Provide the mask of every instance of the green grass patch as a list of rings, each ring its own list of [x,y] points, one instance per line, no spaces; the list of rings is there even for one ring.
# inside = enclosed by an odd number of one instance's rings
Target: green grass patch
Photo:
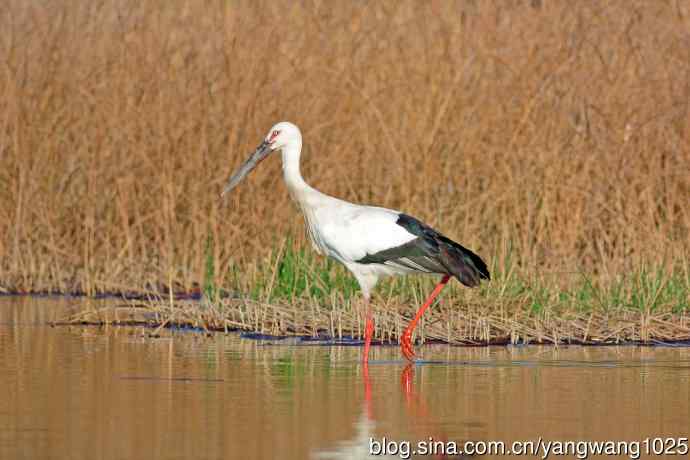
[[[689,311],[690,275],[680,266],[671,271],[657,267],[643,267],[611,278],[574,271],[559,273],[543,273],[535,275],[520,267],[508,252],[507,257],[492,265],[492,281],[483,283],[478,289],[470,290],[452,282],[443,294],[444,302],[477,303],[496,307],[525,308],[533,314],[542,314],[548,311],[565,309],[580,312],[600,311],[604,312],[622,308],[651,313],[663,308],[678,313]],[[248,292],[250,298],[267,302],[295,302],[306,300],[331,309],[336,302],[348,302],[359,297],[358,282],[345,267],[329,258],[318,255],[312,249],[296,245],[289,236],[277,247],[260,267]],[[375,301],[419,304],[432,289],[437,277],[421,276],[383,277],[375,290]]]

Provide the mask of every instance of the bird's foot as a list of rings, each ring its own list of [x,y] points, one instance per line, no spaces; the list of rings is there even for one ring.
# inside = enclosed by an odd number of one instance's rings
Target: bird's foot
[[[411,362],[413,362],[415,358],[415,354],[412,343],[411,338],[412,334],[412,330],[409,328],[407,328],[402,335],[400,341],[400,345],[402,353],[405,357],[405,358]]]

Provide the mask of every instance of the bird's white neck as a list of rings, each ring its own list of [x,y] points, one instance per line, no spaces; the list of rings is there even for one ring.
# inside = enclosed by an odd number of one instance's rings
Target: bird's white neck
[[[285,145],[282,149],[282,163],[285,182],[294,200],[298,202],[302,207],[307,204],[320,193],[307,184],[302,177],[300,169],[301,144],[301,140]]]

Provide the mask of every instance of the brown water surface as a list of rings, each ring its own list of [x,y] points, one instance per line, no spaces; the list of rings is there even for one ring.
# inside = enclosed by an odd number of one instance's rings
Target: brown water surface
[[[45,323],[85,304],[74,300],[2,298],[0,308],[0,459],[347,459],[366,458],[371,439],[416,442],[420,440],[470,441],[561,440],[643,440],[649,437],[687,437],[690,420],[690,349],[665,347],[494,347],[484,348],[424,347],[417,352],[430,362],[407,368],[396,347],[373,347],[371,364],[366,370],[359,361],[360,347],[275,345],[241,338],[236,334],[167,333],[161,338],[149,338],[150,330],[136,328],[50,327]],[[389,458],[404,458],[403,452]]]

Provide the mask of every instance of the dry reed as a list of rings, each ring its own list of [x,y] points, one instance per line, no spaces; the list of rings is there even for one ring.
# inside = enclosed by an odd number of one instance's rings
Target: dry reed
[[[421,342],[438,342],[459,345],[477,345],[529,343],[558,345],[565,344],[606,345],[626,343],[657,344],[690,340],[690,318],[666,311],[650,313],[632,310],[617,310],[612,314],[594,311],[587,313],[568,310],[558,314],[536,315],[524,310],[506,310],[484,305],[457,305],[452,308],[433,309],[426,315],[416,334]],[[177,302],[172,309],[167,302],[162,300],[138,304],[109,305],[96,309],[86,310],[54,323],[56,325],[144,325],[152,327],[150,336],[158,336],[163,327],[194,328],[208,332],[251,331],[260,334],[253,337],[265,340],[282,340],[287,336],[295,336],[300,339],[309,338],[309,343],[316,341],[336,343],[362,337],[364,329],[361,315],[356,310],[315,308],[311,305],[279,304],[251,301],[229,301],[201,306],[196,302]],[[374,307],[375,329],[374,340],[381,343],[396,343],[409,320],[409,311]]]
[[[302,127],[305,138],[304,175],[314,186],[337,197],[405,210],[482,254],[499,273],[511,270],[566,286],[583,273],[604,285],[643,266],[655,267],[688,280],[690,245],[690,8],[687,2],[610,1],[416,2],[142,2],[106,0],[90,2],[30,2],[8,0],[0,15],[0,289],[8,291],[82,291],[87,293],[158,288],[188,290],[203,283],[209,259],[215,268],[213,285],[250,288],[285,234],[297,235],[297,247],[304,243],[301,219],[283,187],[278,159],[265,162],[223,207],[217,199],[222,183],[273,123],[287,118]]]

